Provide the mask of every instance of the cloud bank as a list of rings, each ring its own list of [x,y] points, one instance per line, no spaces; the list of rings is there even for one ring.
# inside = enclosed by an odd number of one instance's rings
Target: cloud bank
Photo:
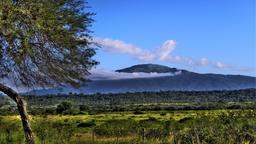
[[[187,57],[176,55],[172,55],[172,53],[175,49],[177,43],[173,40],[168,40],[163,43],[161,47],[152,50],[148,50],[125,42],[120,40],[114,40],[110,38],[101,38],[97,37],[93,39],[93,41],[101,46],[104,51],[112,52],[114,53],[127,54],[132,56],[140,60],[145,61],[161,61],[179,64],[182,64],[196,66],[211,66],[219,69],[228,68],[229,66],[219,61],[211,61],[204,57],[199,59],[194,59]]]
[[[165,76],[173,76],[181,74],[181,71],[179,71],[175,73],[145,73],[141,72],[131,73],[125,73],[112,71],[108,70],[100,69],[94,69],[90,71],[91,75],[89,75],[89,79],[94,80],[114,80],[125,79],[142,78],[160,77]]]
[[[152,51],[147,50],[136,46],[132,44],[126,43],[122,41],[118,40],[114,40],[109,38],[94,38],[94,42],[98,44],[102,47],[103,50],[116,53],[128,54],[133,56],[141,60],[147,61],[158,60],[162,60],[162,61],[166,60],[173,50],[175,49],[176,43],[174,40],[168,40],[159,48]]]

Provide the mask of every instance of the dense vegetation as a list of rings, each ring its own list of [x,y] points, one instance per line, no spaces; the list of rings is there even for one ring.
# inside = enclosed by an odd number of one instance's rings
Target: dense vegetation
[[[132,111],[136,112],[141,111],[181,110],[206,110],[229,109],[256,109],[256,89],[244,89],[246,90],[223,91],[173,91],[151,92],[124,93],[114,94],[96,94],[92,95],[78,94],[72,94],[72,93],[64,95],[58,94],[60,95],[32,96],[23,96],[29,105],[28,109],[31,114],[53,114],[60,113],[59,105],[66,102],[70,102],[72,106],[68,106],[72,109],[63,113],[69,114],[94,113]],[[0,97],[0,114],[4,115],[9,114],[16,114],[17,112],[15,106],[9,98],[5,97]]]
[[[90,113],[112,112],[129,111],[150,111],[173,110],[206,110],[229,109],[256,109],[256,89],[244,89],[246,90],[223,91],[175,91],[149,92],[126,93],[112,94],[96,94],[92,95],[78,94],[72,94],[72,93],[64,95],[58,94],[60,95],[33,96],[23,96],[29,105],[29,109],[30,113],[35,114],[53,114],[58,113],[57,105],[66,102],[71,102],[73,106],[69,113],[69,114]],[[0,114],[11,114],[15,113],[15,108],[10,100],[6,97],[0,97]]]
[[[165,144],[170,143],[179,144],[225,144],[256,143],[256,110],[214,110],[210,111],[172,111],[150,112],[146,112],[143,114],[134,114],[129,112],[111,113],[88,115],[87,114],[72,116],[68,115],[66,116],[56,115],[32,116],[32,124],[36,138],[36,142],[44,144],[91,144],[139,144],[143,143],[148,144]],[[22,127],[17,116],[0,116],[0,143],[22,143],[24,138],[22,132]]]
[[[165,144],[170,143],[179,144],[209,144],[256,143],[256,89],[245,89],[247,90],[225,91],[190,91],[186,92],[178,91],[147,92],[114,94],[99,94],[89,95],[77,94],[38,96],[23,96],[29,104],[28,110],[31,115],[31,120],[37,143],[48,144],[62,143],[63,144],[91,144],[110,144],[114,143],[119,144],[139,144],[143,143],[148,144]],[[22,126],[19,122],[15,105],[8,97],[0,97],[0,143],[21,143],[25,140],[22,131]]]
[[[67,94],[50,95],[40,96],[24,96],[24,99],[31,105],[50,105],[62,102],[63,101],[72,101],[79,105],[109,105],[114,104],[114,105],[137,104],[161,103],[191,103],[195,104],[206,103],[214,103],[237,102],[256,102],[256,89],[244,89],[246,90],[214,91],[171,91],[149,92],[123,93],[111,94],[99,94],[101,93],[91,95],[79,94],[71,94],[73,93]]]

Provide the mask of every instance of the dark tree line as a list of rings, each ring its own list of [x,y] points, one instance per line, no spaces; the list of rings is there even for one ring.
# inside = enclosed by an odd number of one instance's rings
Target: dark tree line
[[[122,93],[110,94],[101,94],[99,93],[91,95],[81,94],[71,94],[73,93],[67,94],[50,95],[40,96],[23,96],[30,105],[51,105],[65,101],[71,101],[78,105],[113,105],[134,104],[138,104],[161,103],[188,103],[195,104],[214,103],[237,102],[256,102],[256,89],[245,89],[243,90],[234,90],[212,91],[171,91],[149,92]]]

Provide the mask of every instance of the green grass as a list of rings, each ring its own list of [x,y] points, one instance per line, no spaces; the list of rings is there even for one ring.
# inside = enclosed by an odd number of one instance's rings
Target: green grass
[[[134,114],[131,112],[106,113],[91,115],[79,115],[71,116],[55,115],[31,116],[31,119],[33,130],[36,136],[36,140],[38,144],[59,144],[57,143],[66,144],[85,144],[89,143],[100,144],[109,144],[116,143],[120,144],[141,143],[151,144],[178,143],[198,143],[202,144],[213,143],[229,144],[234,143],[256,143],[256,110],[222,110],[200,111],[190,111],[153,111],[145,112],[142,114]],[[12,143],[23,144],[24,142],[22,127],[18,116],[0,116],[0,144]]]

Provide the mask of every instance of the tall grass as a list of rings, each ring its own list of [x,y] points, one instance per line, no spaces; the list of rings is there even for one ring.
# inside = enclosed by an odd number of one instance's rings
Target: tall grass
[[[120,113],[121,114],[114,113],[95,115],[62,116],[61,115],[43,116],[31,116],[33,129],[36,136],[36,142],[39,144],[119,144],[189,144],[229,144],[256,143],[256,111],[252,110],[237,110],[235,111],[194,111],[166,112],[153,113],[149,112],[142,114]],[[17,116],[0,116],[0,144],[23,144],[24,142],[22,127]]]

